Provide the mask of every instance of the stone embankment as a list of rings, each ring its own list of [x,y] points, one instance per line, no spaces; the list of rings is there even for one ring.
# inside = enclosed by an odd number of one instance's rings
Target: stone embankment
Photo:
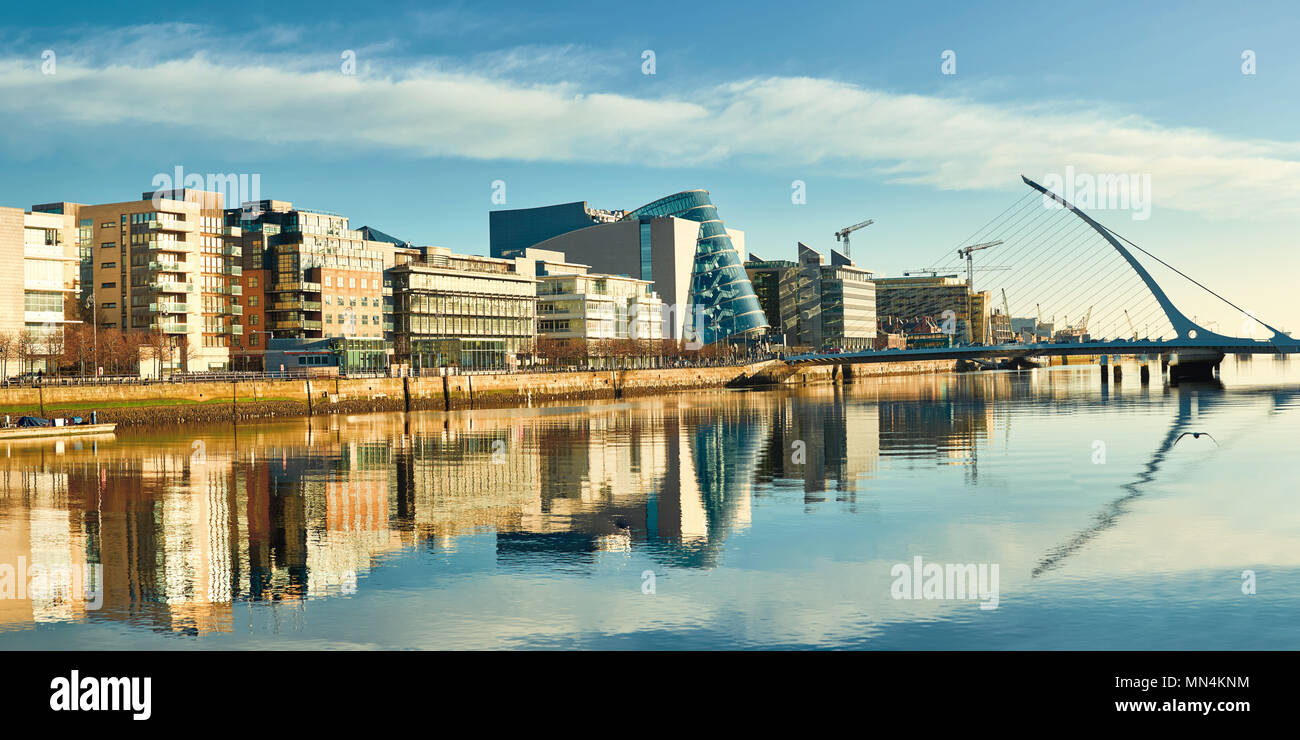
[[[740,366],[547,373],[520,372],[488,375],[459,375],[410,378],[321,378],[309,380],[263,380],[234,383],[154,383],[146,385],[14,388],[0,390],[0,413],[11,416],[41,414],[42,404],[45,416],[87,416],[96,409],[99,420],[126,426],[171,425],[265,418],[346,413],[515,407],[537,402],[618,398],[706,388],[779,386],[861,381],[880,376],[949,372],[955,367],[953,361],[855,365],[846,372],[835,366],[792,368],[777,360]]]

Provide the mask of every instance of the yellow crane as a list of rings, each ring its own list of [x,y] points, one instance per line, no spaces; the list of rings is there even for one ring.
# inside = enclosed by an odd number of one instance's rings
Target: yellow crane
[[[1124,309],[1124,314],[1126,319],[1129,324],[1132,335],[1132,341],[1137,341],[1138,335],[1129,315],[1127,309]]]

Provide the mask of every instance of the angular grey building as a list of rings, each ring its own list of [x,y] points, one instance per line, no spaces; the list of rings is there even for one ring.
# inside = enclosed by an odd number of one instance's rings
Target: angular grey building
[[[520,256],[529,246],[563,253],[569,261],[590,265],[594,271],[650,280],[665,304],[665,318],[671,318],[670,333],[672,337],[698,338],[705,344],[729,338],[756,337],[769,325],[742,265],[744,233],[725,227],[705,190],[690,190],[660,199],[632,211],[606,211],[589,208],[585,202],[490,213],[491,245],[493,257]]]
[[[873,348],[877,332],[876,304],[874,274],[869,270],[857,267],[850,259],[831,249],[831,265],[825,265],[823,256],[803,243],[798,243],[798,262],[752,259],[744,265],[752,279],[760,284],[765,306],[769,307],[768,313],[787,345],[805,347],[817,350],[836,348],[848,350],[863,350]],[[777,311],[770,310],[774,303]]]

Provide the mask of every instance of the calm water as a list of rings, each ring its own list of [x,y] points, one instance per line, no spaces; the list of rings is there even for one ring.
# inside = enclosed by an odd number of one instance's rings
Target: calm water
[[[0,600],[0,648],[739,648],[743,647],[1189,649],[1300,648],[1300,519],[1293,447],[1300,436],[1300,362],[1224,362],[1222,386],[1142,387],[1131,367],[1122,386],[1101,387],[1094,368],[886,379],[877,386],[753,392],[720,392],[520,410],[366,415],[241,426],[185,427],[168,433],[127,431],[102,442],[0,444],[0,566],[44,565],[42,593]],[[895,599],[894,566],[922,562],[998,565],[998,608],[970,599]],[[96,608],[70,580],[87,563],[103,602]],[[1255,571],[1255,594],[1242,594],[1245,570]],[[1175,438],[1183,431],[1209,431],[1211,439]]]

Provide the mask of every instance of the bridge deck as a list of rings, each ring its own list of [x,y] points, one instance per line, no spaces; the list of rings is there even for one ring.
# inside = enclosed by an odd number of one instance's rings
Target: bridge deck
[[[877,350],[841,353],[813,353],[788,356],[784,362],[794,365],[815,365],[969,359],[1095,355],[1124,355],[1207,354],[1219,352],[1226,354],[1300,354],[1300,346],[1273,343],[1267,340],[1253,341],[1245,340],[1240,343],[1209,342],[1205,343],[1176,341],[1135,341],[1111,340],[1080,343],[1049,343],[966,346],[899,350]]]

